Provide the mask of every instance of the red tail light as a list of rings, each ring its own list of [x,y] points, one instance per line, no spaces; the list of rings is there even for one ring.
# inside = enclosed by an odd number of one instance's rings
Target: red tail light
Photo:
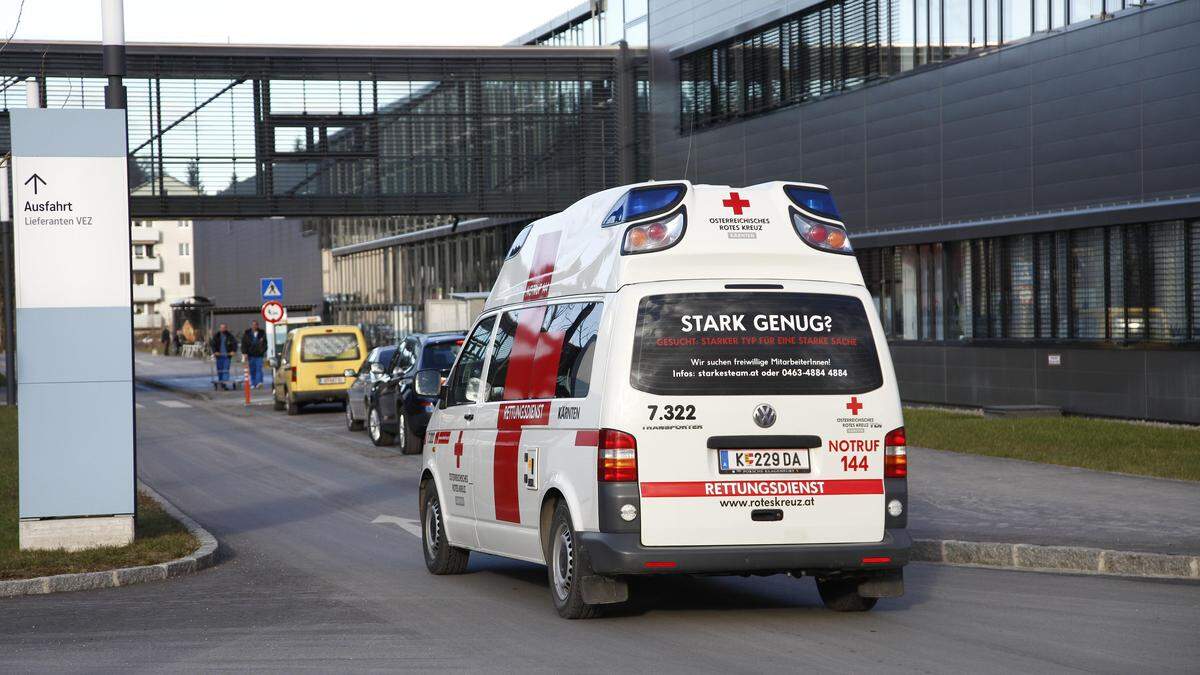
[[[906,436],[904,426],[888,432],[885,437],[884,462],[884,477],[898,478],[907,476]]]
[[[296,367],[292,367],[291,369],[290,367],[291,373],[291,382],[295,383],[296,381],[297,383],[297,374],[298,368]]]
[[[637,482],[637,463],[636,440],[633,436],[625,432],[609,429],[601,429],[599,433],[598,452],[598,481],[603,482]]]

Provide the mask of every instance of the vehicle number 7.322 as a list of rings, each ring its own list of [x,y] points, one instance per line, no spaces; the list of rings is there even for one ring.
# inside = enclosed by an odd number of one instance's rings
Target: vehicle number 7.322
[[[667,405],[662,405],[664,406],[652,405],[647,406],[650,420],[696,420],[695,414],[696,410],[695,405]]]

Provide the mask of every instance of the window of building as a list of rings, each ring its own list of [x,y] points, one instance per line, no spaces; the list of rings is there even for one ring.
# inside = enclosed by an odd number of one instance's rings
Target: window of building
[[[1200,341],[1200,320],[1195,309],[1200,302],[1200,222],[1170,221],[971,240],[930,245],[887,247],[858,252],[864,279],[877,309],[887,337],[900,340],[1048,340],[1175,343]]]
[[[150,244],[134,244],[133,249],[134,257],[138,259],[153,258],[154,256],[154,246]]]
[[[191,249],[190,243],[186,242],[180,242],[178,247],[179,255],[184,256],[189,256]]]
[[[135,285],[143,286],[153,286],[155,279],[155,273],[151,272],[133,272],[133,280]]]
[[[177,221],[177,227],[182,229],[183,228],[190,228],[191,226],[191,221]]]
[[[179,272],[179,284],[182,286],[186,286],[191,285],[192,281],[192,276],[190,272]]]
[[[679,57],[681,134],[863,85],[870,81],[964,54],[973,49],[993,47],[1025,38],[1034,33],[1124,8],[1127,0],[834,0],[804,10],[725,41]],[[631,12],[628,2],[623,6],[627,17]]]

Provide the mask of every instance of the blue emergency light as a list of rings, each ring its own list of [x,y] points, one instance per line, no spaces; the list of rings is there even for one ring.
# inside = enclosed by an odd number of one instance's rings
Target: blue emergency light
[[[640,217],[667,211],[682,199],[685,189],[683,185],[659,185],[632,189],[626,193],[616,204],[601,225],[605,227],[630,221]]]
[[[817,188],[790,185],[784,187],[785,192],[791,201],[803,209],[816,215],[841,220],[838,210],[831,195],[828,191]]]

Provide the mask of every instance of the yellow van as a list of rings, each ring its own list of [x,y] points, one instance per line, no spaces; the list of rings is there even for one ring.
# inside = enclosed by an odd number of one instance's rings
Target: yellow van
[[[368,352],[362,332],[356,326],[334,325],[319,325],[294,329],[288,335],[282,349],[272,362],[274,372],[273,397],[275,410],[286,410],[289,415],[298,414],[303,405],[310,403],[346,401],[348,388],[355,378],[345,374],[352,369],[357,372]]]

